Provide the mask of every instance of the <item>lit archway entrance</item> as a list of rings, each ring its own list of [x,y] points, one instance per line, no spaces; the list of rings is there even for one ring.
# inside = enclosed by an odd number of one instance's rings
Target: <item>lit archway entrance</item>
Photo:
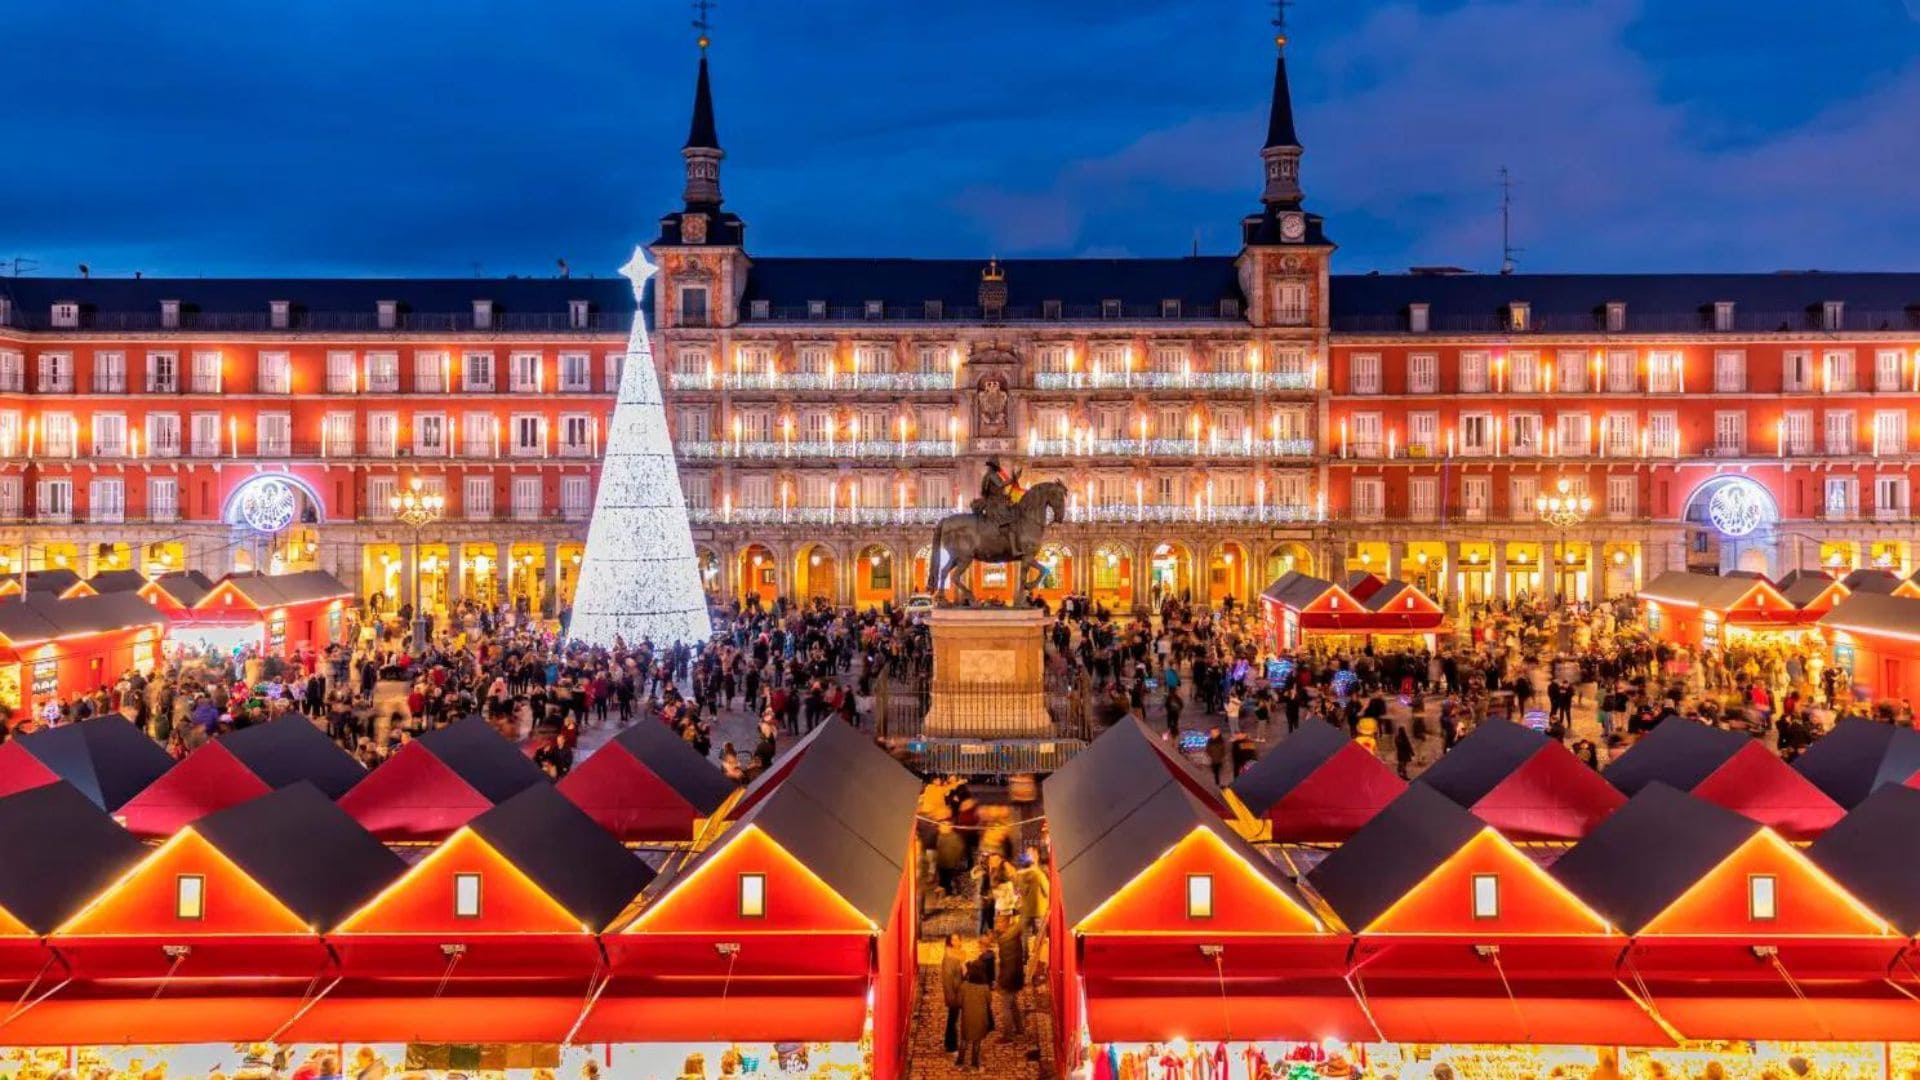
[[[1390,552],[1388,543],[1379,541],[1354,542],[1350,545],[1345,572],[1350,575],[1357,572],[1365,572],[1385,580],[1389,575]]]
[[[804,546],[795,556],[795,598],[803,604],[819,598],[831,604],[839,604],[838,577],[838,563],[833,551],[825,545],[816,543]]]
[[[700,547],[696,549],[696,559],[703,590],[709,604],[715,603],[721,595],[720,562],[717,555],[712,549]]]
[[[1310,575],[1314,573],[1313,557],[1306,545],[1296,542],[1278,544],[1268,551],[1263,582],[1259,583],[1263,588],[1288,572],[1296,571]]]
[[[1091,603],[1112,611],[1126,612],[1132,609],[1135,602],[1133,586],[1133,560],[1130,551],[1123,546],[1115,544],[1102,544],[1093,553]]]
[[[1248,559],[1245,547],[1236,541],[1226,541],[1216,547],[1209,561],[1207,577],[1209,606],[1217,608],[1223,606],[1230,597],[1237,606],[1243,604],[1248,600],[1246,581],[1248,570]]]
[[[1149,596],[1156,610],[1167,599],[1190,601],[1192,597],[1192,555],[1182,543],[1168,541],[1159,543],[1153,548],[1149,562]]]
[[[881,545],[873,544],[862,548],[856,557],[854,567],[854,607],[858,610],[880,607],[895,600],[895,561],[891,551]]]
[[[549,617],[551,598],[548,594],[547,581],[548,569],[544,544],[515,544],[510,550],[509,593],[516,607],[532,616]]]
[[[485,607],[495,607],[499,601],[499,554],[497,546],[491,543],[469,543],[462,545],[460,565],[462,595]]]
[[[931,545],[923,545],[915,553],[912,558],[910,579],[908,583],[908,591],[910,595],[924,590],[930,575]]]
[[[416,555],[416,590],[419,597],[417,607],[422,611],[445,615],[448,608],[451,563],[450,548],[444,544],[424,544],[419,546]]]
[[[1511,542],[1507,544],[1505,596],[1509,599],[1540,597],[1543,583],[1541,573],[1542,550],[1540,544],[1528,542]]]
[[[777,563],[771,550],[761,544],[752,544],[741,550],[739,556],[738,579],[742,604],[756,601],[763,608],[771,608],[779,594]]]
[[[563,607],[572,606],[583,559],[584,545],[577,543],[561,543],[556,550],[559,561],[559,591],[558,604]]]
[[[378,615],[394,616],[404,601],[405,591],[404,569],[401,545],[388,543],[366,545],[363,550],[363,562],[361,575],[362,589],[369,607]]]
[[[1446,579],[1446,547],[1442,542],[1410,542],[1400,564],[1400,578],[1438,601],[1450,593]]]
[[[105,571],[130,569],[132,565],[132,547],[124,542],[101,542],[93,545],[91,551],[92,558],[91,567],[85,576],[89,576]]]
[[[1072,549],[1060,543],[1050,543],[1043,546],[1038,556],[1043,573],[1040,583],[1033,592],[1052,608],[1058,608],[1063,599],[1073,592],[1075,561]]]
[[[988,563],[975,561],[967,572],[976,603],[1010,605],[1013,600],[1015,564],[1007,563]]]
[[[1463,542],[1460,546],[1460,563],[1455,572],[1455,594],[1460,603],[1483,603],[1492,598],[1494,589],[1492,574],[1493,546],[1488,542]]]
[[[1691,529],[1687,547],[1689,567],[1724,574],[1738,569],[1770,573],[1777,548],[1773,529],[1780,519],[1778,504],[1769,489],[1748,475],[1722,474],[1706,479],[1687,499],[1684,517]]]
[[[1603,573],[1605,599],[1635,595],[1638,591],[1639,556],[1633,544],[1605,545]]]
[[[164,574],[186,569],[186,551],[184,543],[177,541],[163,541],[145,545],[144,554],[143,571],[150,577],[156,577]],[[5,570],[4,566],[0,564],[0,571]]]

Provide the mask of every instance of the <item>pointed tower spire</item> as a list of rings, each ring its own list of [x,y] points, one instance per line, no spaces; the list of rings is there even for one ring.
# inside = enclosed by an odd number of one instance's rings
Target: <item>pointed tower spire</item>
[[[699,31],[700,58],[689,135],[683,150],[686,180],[683,196],[688,210],[717,208],[722,202],[719,177],[720,161],[725,156],[719,144],[712,100],[707,52],[710,45],[708,14],[712,6],[710,0],[694,0],[697,16],[692,25]]]
[[[1304,198],[1299,183],[1299,166],[1303,151],[1296,132],[1287,70],[1285,49],[1288,39],[1285,30],[1285,12],[1290,0],[1275,0],[1275,41],[1277,53],[1267,136],[1261,153],[1266,179],[1261,201],[1271,207],[1298,208]]]

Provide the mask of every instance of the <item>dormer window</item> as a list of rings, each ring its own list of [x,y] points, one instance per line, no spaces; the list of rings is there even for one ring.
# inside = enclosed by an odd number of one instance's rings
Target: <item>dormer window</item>
[[[749,319],[764,320],[771,317],[770,301],[765,299],[754,299],[749,302]]]
[[[51,304],[51,325],[56,329],[77,329],[79,324],[79,303],[70,301],[62,301]]]
[[[1777,878],[1773,875],[1751,875],[1748,880],[1749,918],[1754,921],[1771,921],[1777,919]]]
[[[1181,301],[1177,299],[1163,299],[1160,304],[1161,318],[1177,319],[1181,317]]]
[[[927,321],[937,321],[943,318],[944,310],[943,300],[927,300],[924,304],[923,316]]]
[[[1513,301],[1508,304],[1508,319],[1509,329],[1514,332],[1527,332],[1530,328],[1530,304],[1522,301]]]
[[[827,315],[827,304],[825,300],[807,300],[807,318],[812,319],[825,319]]]
[[[590,302],[583,299],[569,300],[569,328],[576,330],[584,330],[589,328],[590,322]]]
[[[1057,299],[1042,300],[1041,313],[1043,318],[1057,320],[1062,317],[1062,302]]]
[[[1427,333],[1430,329],[1430,305],[1426,303],[1413,303],[1408,306],[1408,330],[1412,333]]]
[[[760,873],[746,873],[739,875],[738,886],[738,910],[740,918],[763,918],[766,914],[767,886],[766,874]]]
[[[1626,323],[1627,305],[1623,302],[1615,301],[1606,303],[1605,314],[1605,330],[1609,333],[1623,333],[1626,329]]]
[[[456,918],[469,919],[480,918],[482,910],[482,876],[478,873],[455,873],[453,877],[453,894],[454,914]]]
[[[179,329],[180,300],[160,300],[160,324],[162,329]]]
[[[492,330],[493,326],[493,302],[489,300],[474,300],[472,303],[473,327],[476,331]]]
[[[1731,301],[1716,301],[1713,306],[1713,330],[1720,332],[1730,332],[1734,329],[1735,309],[1735,303]]]
[[[1838,331],[1843,329],[1845,304],[1841,301],[1825,301],[1822,306],[1822,329],[1829,331]]]
[[[392,330],[397,328],[398,318],[398,302],[394,300],[381,300],[376,303],[377,329]]]
[[[183,920],[202,920],[205,914],[205,879],[203,875],[181,875],[176,878],[176,918]]]
[[[1122,318],[1122,305],[1119,299],[1102,299],[1101,304],[1101,314],[1103,319],[1116,320]]]
[[[269,328],[277,330],[284,330],[290,328],[290,301],[284,300],[270,300],[269,305]]]
[[[1221,299],[1219,303],[1219,317],[1223,319],[1239,319],[1241,315],[1241,307],[1239,298],[1230,297]]]
[[[863,305],[864,317],[870,320],[877,320],[884,317],[884,303],[879,300],[866,300]]]

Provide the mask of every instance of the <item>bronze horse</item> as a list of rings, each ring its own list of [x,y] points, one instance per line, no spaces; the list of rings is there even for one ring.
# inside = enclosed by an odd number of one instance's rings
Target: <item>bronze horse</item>
[[[963,575],[972,562],[1019,563],[1014,594],[1015,607],[1025,604],[1028,591],[1045,576],[1037,556],[1048,526],[1066,519],[1067,489],[1061,481],[1051,480],[1033,485],[1014,506],[1013,532],[1016,546],[1009,546],[1006,531],[985,521],[976,513],[959,513],[947,516],[936,525],[930,556],[928,591],[943,600],[949,584],[953,586],[960,602],[970,604],[974,596]]]

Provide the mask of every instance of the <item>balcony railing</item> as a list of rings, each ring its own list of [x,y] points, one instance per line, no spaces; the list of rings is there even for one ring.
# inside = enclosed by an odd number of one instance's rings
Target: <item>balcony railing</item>
[[[1920,306],[1882,310],[1846,309],[1837,326],[1828,327],[1822,308],[1783,312],[1735,311],[1726,330],[1716,328],[1714,311],[1707,307],[1698,312],[1652,313],[1628,310],[1621,329],[1608,331],[1605,308],[1597,306],[1590,312],[1567,313],[1531,312],[1525,329],[1515,328],[1509,315],[1497,312],[1463,313],[1431,312],[1426,332],[1411,332],[1406,314],[1372,314],[1333,316],[1330,327],[1336,332],[1367,334],[1450,333],[1495,334],[1520,336],[1549,334],[1762,333],[1818,333],[1899,331],[1920,329]]]
[[[958,444],[952,441],[940,440],[883,441],[879,440],[847,441],[688,441],[675,444],[682,459],[695,460],[727,458],[750,459],[798,458],[803,459],[859,458],[865,459],[953,457],[958,453]]]
[[[1038,390],[1163,389],[1266,391],[1306,391],[1314,389],[1314,375],[1310,372],[1079,372],[1044,372],[1034,375],[1034,387]]]
[[[1008,306],[994,309],[944,304],[932,311],[924,303],[884,304],[876,314],[863,305],[813,307],[804,305],[768,307],[762,315],[749,309],[745,323],[805,321],[811,322],[967,322],[1058,321],[1149,321],[1246,325],[1246,319],[1237,312],[1224,317],[1218,304],[1206,308],[1184,303],[1176,313],[1165,310],[1158,304]]]
[[[949,371],[929,373],[840,373],[824,374],[802,373],[668,373],[668,386],[675,390],[817,391],[854,391],[949,392],[959,388],[956,375]]]
[[[9,324],[18,329],[41,331],[170,331],[227,332],[528,333],[626,334],[632,325],[632,312],[591,312],[582,320],[566,312],[494,312],[489,326],[476,326],[472,313],[398,312],[388,326],[383,326],[377,312],[290,312],[283,326],[274,326],[269,312],[180,312],[177,326],[164,326],[158,309],[150,312],[83,312],[77,327],[52,326],[51,311],[31,312],[14,307]]]
[[[904,508],[838,507],[740,507],[706,508],[689,509],[691,523],[702,525],[733,524],[790,524],[809,525],[832,524],[894,525],[932,524],[957,511],[947,507],[908,507]]]
[[[1218,438],[1186,439],[1104,439],[1089,437],[1062,439],[1028,439],[1026,453],[1032,457],[1116,457],[1189,458],[1199,456],[1213,456],[1237,458],[1310,457],[1316,450],[1312,439],[1240,439]]]

